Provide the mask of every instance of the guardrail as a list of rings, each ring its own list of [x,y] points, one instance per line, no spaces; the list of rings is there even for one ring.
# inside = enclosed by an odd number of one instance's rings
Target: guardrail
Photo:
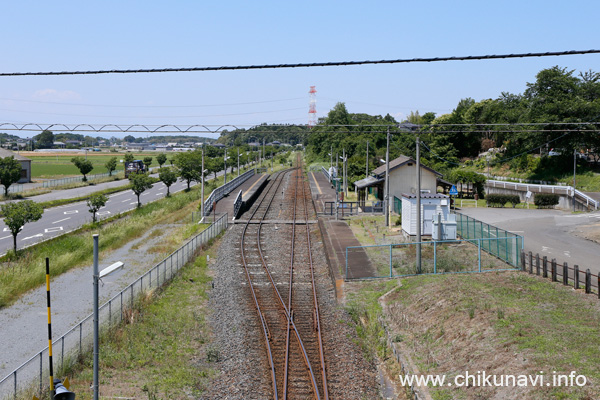
[[[538,184],[518,183],[502,181],[488,180],[485,185],[495,188],[511,189],[518,191],[529,191],[533,193],[546,193],[561,194],[567,196],[573,196],[573,186],[544,185]],[[579,190],[575,190],[575,199],[582,204],[585,204],[589,209],[590,205],[597,211],[600,203]]]
[[[213,204],[220,200],[248,179],[255,175],[255,171],[256,170],[252,169],[239,176],[227,183],[213,190],[207,199],[204,204],[204,216],[209,216],[213,209]]]
[[[321,166],[321,172],[324,174],[328,181],[331,181],[331,178],[329,173],[325,167]]]
[[[160,286],[171,280],[174,276],[186,263],[192,259],[196,250],[217,236],[227,228],[227,214],[223,214],[212,224],[200,233],[189,240],[178,249],[156,265],[99,308],[99,323],[103,329],[107,329],[116,324],[121,323],[129,310],[133,309],[136,298],[151,288]],[[48,346],[28,360],[0,381],[0,399],[6,400],[11,398],[15,400],[22,391],[34,389],[37,385],[39,390],[38,395],[40,397],[49,378],[49,370],[44,365],[48,357]],[[91,351],[93,344],[93,313],[77,324],[61,337],[53,341],[53,360],[55,376],[73,361],[87,352]]]

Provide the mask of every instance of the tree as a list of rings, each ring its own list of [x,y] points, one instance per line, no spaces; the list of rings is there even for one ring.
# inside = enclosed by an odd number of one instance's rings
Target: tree
[[[135,159],[133,154],[129,152],[127,152],[124,157],[124,162],[131,162]]]
[[[44,211],[42,206],[30,200],[25,200],[18,202],[14,202],[1,205],[0,208],[4,216],[4,221],[13,235],[14,250],[16,256],[17,251],[17,236],[18,234],[26,223],[36,221],[40,219]]]
[[[105,163],[105,167],[107,168],[109,175],[110,176],[112,176],[112,172],[116,169],[117,163],[117,157],[112,157]]]
[[[160,181],[164,183],[167,188],[167,195],[165,196],[169,197],[170,195],[170,186],[176,182],[177,180],[177,173],[173,170],[170,168],[166,167],[164,168],[160,168],[159,171],[159,177]]]
[[[149,170],[152,163],[153,158],[151,157],[145,157],[143,160],[144,164],[148,170]]]
[[[93,214],[93,223],[97,222],[96,221],[96,214],[99,209],[105,206],[107,201],[108,201],[108,197],[107,196],[102,194],[97,193],[90,196],[91,197],[87,200],[87,204],[89,208],[89,212]]]
[[[83,181],[86,183],[87,179],[86,175],[94,169],[93,165],[91,161],[83,159],[82,157],[72,157],[71,162],[78,168],[80,172],[83,176]]]
[[[180,177],[187,182],[187,189],[189,192],[190,188],[191,181],[197,181],[201,180],[201,153],[197,151],[180,153],[174,156],[174,161],[175,165],[179,170],[179,177]]]
[[[53,132],[52,132],[48,130],[44,130],[43,132],[33,138],[37,140],[38,147],[43,148],[52,148],[54,143],[54,139],[55,139]]]
[[[4,196],[8,196],[8,190],[10,186],[14,183],[18,182],[21,177],[21,166],[19,162],[15,160],[13,156],[9,156],[11,157],[0,158],[0,182],[5,188]]]
[[[130,143],[134,143],[136,139],[132,135],[128,135],[123,138],[124,143],[125,142]]]
[[[141,207],[140,196],[145,190],[149,189],[153,186],[151,178],[147,174],[143,173],[136,174],[132,174],[129,176],[132,186],[132,191],[136,194],[138,202],[137,207]]]
[[[158,163],[160,168],[162,168],[162,165],[166,163],[167,159],[167,158],[166,154],[162,153],[158,154],[160,155],[157,155],[156,159]]]

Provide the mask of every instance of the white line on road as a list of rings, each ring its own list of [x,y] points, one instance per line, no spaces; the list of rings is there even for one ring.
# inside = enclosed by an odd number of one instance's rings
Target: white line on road
[[[43,235],[44,234],[41,233],[28,237],[21,239],[23,241],[38,237],[42,237]]]
[[[6,236],[1,238],[0,239],[0,240],[7,239],[5,238],[10,238],[13,236]]]
[[[63,230],[63,227],[61,226],[58,227],[48,228],[45,229],[45,233],[49,233],[61,231]]]
[[[165,193],[161,192],[159,193],[157,193],[156,196],[162,195]]]
[[[139,204],[136,202],[138,201],[134,202],[128,203],[132,205],[135,204]]]
[[[71,219],[71,217],[68,217],[54,222],[51,223],[53,224],[58,223]]]
[[[78,210],[71,210],[69,211],[65,211],[64,213],[65,215],[74,214],[78,213]]]
[[[123,200],[122,203],[126,202],[131,200],[131,198],[130,198]]]

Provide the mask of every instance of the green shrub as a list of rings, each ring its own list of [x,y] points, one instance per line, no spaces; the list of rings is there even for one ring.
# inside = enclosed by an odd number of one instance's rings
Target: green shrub
[[[490,207],[504,207],[507,202],[511,204],[513,208],[520,203],[520,199],[519,195],[503,194],[488,194],[486,197],[486,204]]]
[[[559,203],[559,197],[557,194],[543,193],[536,193],[534,199],[534,204],[539,208],[552,208]]]

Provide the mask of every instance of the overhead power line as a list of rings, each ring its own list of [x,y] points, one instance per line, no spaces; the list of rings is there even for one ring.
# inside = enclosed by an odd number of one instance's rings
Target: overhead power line
[[[420,58],[376,60],[349,61],[281,64],[248,65],[232,66],[206,67],[163,68],[151,69],[121,69],[103,70],[69,71],[29,72],[8,72],[0,73],[0,76],[37,76],[60,75],[80,75],[113,74],[155,73],[174,72],[194,72],[209,71],[242,70],[273,69],[297,68],[326,67],[383,64],[415,63],[428,62],[457,61],[486,60],[524,58],[545,57],[575,55],[592,54],[599,54],[600,50],[591,49],[589,50],[576,50],[552,52],[526,53],[491,55],[463,56]]]

